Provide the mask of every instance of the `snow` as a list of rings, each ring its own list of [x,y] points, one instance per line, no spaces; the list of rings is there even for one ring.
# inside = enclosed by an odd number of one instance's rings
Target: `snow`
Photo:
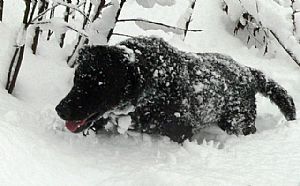
[[[203,90],[205,86],[203,83],[199,82],[198,83],[194,85],[194,89],[195,93],[197,93]]]
[[[128,129],[131,124],[132,119],[131,118],[130,116],[120,116],[122,117],[118,118],[118,129],[117,129],[120,134],[124,134],[127,130],[128,132]]]
[[[170,6],[175,4],[175,0],[137,0],[136,2],[140,5],[146,8],[153,8],[156,3],[163,6]]]
[[[88,25],[88,29],[89,41],[91,45],[103,45],[107,44],[107,38],[106,38],[109,32],[115,25],[115,16],[119,8],[120,8],[118,0],[112,0],[111,3],[112,5],[104,9],[104,10],[100,18],[101,19],[96,19],[95,21]],[[99,4],[101,1],[96,2]]]
[[[223,1],[228,5],[228,13],[232,20],[235,22],[240,19],[241,13],[248,13],[253,16],[257,23],[266,30],[270,30],[274,33],[269,34],[271,35],[275,34],[274,38],[275,37],[279,38],[280,42],[290,51],[291,51],[296,58],[300,60],[300,55],[298,51],[300,51],[299,39],[297,34],[298,30],[297,28],[298,24],[297,22],[293,25],[292,15],[293,13],[292,5],[287,6],[283,4],[282,6],[273,0],[255,0],[257,1],[242,0],[241,1],[227,0]],[[294,36],[293,30],[294,26],[297,29]],[[295,22],[297,19],[297,12],[295,16]],[[288,1],[289,3],[292,1]]]
[[[182,30],[172,26],[171,27],[167,27],[163,26],[159,23],[160,24],[151,23],[153,22],[148,22],[148,20],[145,20],[141,18],[138,18],[135,22],[135,24],[141,28],[142,29],[146,31],[151,30],[163,30],[165,32],[172,32],[177,34],[181,34],[182,32]]]
[[[257,96],[257,133],[249,136],[229,136],[219,129],[215,127],[202,130],[195,139],[200,143],[192,142],[186,142],[182,145],[171,142],[165,137],[142,135],[119,135],[115,134],[82,136],[82,134],[70,134],[64,127],[64,122],[56,115],[54,108],[71,88],[74,70],[69,68],[65,61],[67,55],[65,49],[60,49],[55,42],[41,41],[38,56],[32,55],[29,48],[26,49],[23,63],[17,83],[14,95],[8,95],[4,89],[0,87],[0,175],[1,185],[152,185],[251,185],[255,186],[276,185],[298,186],[300,182],[300,111],[296,121],[286,122],[278,109],[262,96]],[[293,96],[297,109],[300,110],[300,89],[299,85],[300,77],[299,68],[284,52],[279,50],[273,57],[267,58],[261,55],[259,49],[253,48],[248,49],[240,40],[232,35],[232,23],[220,8],[220,2],[200,0],[196,4],[190,28],[200,28],[205,31],[198,33],[188,33],[184,42],[174,34],[157,31],[145,32],[133,24],[129,26],[118,25],[116,32],[123,33],[159,35],[169,40],[171,44],[183,50],[194,52],[220,52],[231,56],[241,63],[261,70],[281,84]],[[22,17],[24,4],[14,1],[5,1],[4,14],[4,22],[0,24],[0,38],[1,42],[0,57],[0,83],[4,88],[6,79],[6,71],[11,56],[11,52],[20,23],[16,21],[18,17]],[[183,7],[187,7],[187,2],[178,0],[173,10],[169,7],[162,8],[157,6],[152,9],[138,9],[136,4],[130,3],[124,7],[123,16],[137,15],[138,18],[145,13],[145,18],[153,17],[153,12],[163,22],[174,25],[180,15],[169,16],[175,11],[184,13]],[[125,118],[121,128],[126,128],[129,118]],[[124,38],[115,37],[114,42]]]

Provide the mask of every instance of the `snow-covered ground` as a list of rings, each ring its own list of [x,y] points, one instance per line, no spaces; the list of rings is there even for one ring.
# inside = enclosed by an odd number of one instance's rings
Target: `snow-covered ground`
[[[7,94],[4,88],[0,88],[0,185],[152,185],[256,185],[300,186],[300,120],[286,122],[276,106],[271,104],[265,97],[257,96],[258,113],[257,122],[258,132],[253,135],[236,137],[230,136],[215,128],[208,129],[197,136],[199,143],[193,142],[186,142],[182,146],[172,142],[164,137],[152,137],[145,135],[136,137],[97,135],[91,135],[84,137],[80,134],[72,134],[64,129],[64,122],[58,118],[54,110],[55,106],[65,95],[72,85],[73,69],[68,68],[64,59],[66,54],[64,50],[59,49],[55,41],[41,43],[37,56],[32,55],[29,48],[26,53],[13,97]],[[225,16],[220,7],[220,0],[211,1],[198,0],[192,22],[191,27],[204,29],[202,33],[189,33],[184,43],[178,37],[158,31],[144,31],[132,24],[120,24],[117,28],[119,32],[131,34],[157,34],[169,40],[171,44],[183,50],[199,52],[220,52],[230,55],[239,62],[261,70],[284,86],[293,97],[298,111],[300,107],[300,68],[293,63],[284,53],[279,51],[275,57],[263,57],[258,49],[253,48],[249,49],[237,38],[232,36],[229,19]],[[13,1],[5,1],[4,15],[4,23],[0,23],[0,86],[4,86],[14,37],[18,24],[17,20],[21,20],[23,6],[21,2]],[[187,3],[178,0],[178,4],[171,8],[142,9],[129,0],[123,13],[124,17],[144,17],[174,25]],[[115,42],[125,38],[114,38]]]

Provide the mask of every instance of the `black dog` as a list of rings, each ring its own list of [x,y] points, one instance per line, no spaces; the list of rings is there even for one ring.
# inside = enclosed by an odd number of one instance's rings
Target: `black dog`
[[[69,93],[56,108],[57,113],[62,119],[67,120],[66,127],[73,132],[79,132],[90,125],[93,120],[100,118],[105,112],[116,109],[121,109],[127,106],[134,105],[134,111],[129,113],[132,119],[131,129],[151,134],[159,134],[169,136],[173,141],[181,142],[192,137],[195,132],[207,126],[215,123],[229,134],[246,135],[256,132],[255,123],[256,114],[255,95],[258,92],[268,97],[277,105],[287,120],[293,120],[297,117],[293,100],[282,87],[272,80],[265,77],[263,73],[252,68],[241,66],[230,57],[215,53],[201,53],[195,54],[182,52],[170,45],[162,39],[150,37],[140,37],[126,40],[115,46],[88,46],[81,50],[77,61],[79,65],[75,71],[74,85]]]

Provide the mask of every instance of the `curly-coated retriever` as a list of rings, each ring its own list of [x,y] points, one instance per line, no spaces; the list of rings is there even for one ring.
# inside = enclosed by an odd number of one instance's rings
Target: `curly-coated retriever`
[[[86,46],[80,52],[77,60],[79,64],[75,72],[74,85],[72,89],[56,108],[58,115],[66,121],[66,127],[73,132],[79,132],[95,123],[101,126],[108,120],[114,117],[114,122],[118,124],[117,116],[108,117],[106,113],[113,113],[113,110],[123,110],[131,106],[132,110],[127,112],[131,117],[131,125],[128,129],[151,134],[159,134],[168,136],[172,140],[180,143],[187,139],[190,139],[195,132],[212,124],[216,124],[229,134],[246,135],[256,132],[255,124],[256,112],[255,95],[258,91],[277,105],[287,120],[295,120],[296,114],[293,99],[288,95],[286,90],[271,79],[267,78],[262,72],[239,64],[229,57],[218,53],[187,53],[174,48],[162,39],[151,37],[138,37],[128,39],[114,46]]]

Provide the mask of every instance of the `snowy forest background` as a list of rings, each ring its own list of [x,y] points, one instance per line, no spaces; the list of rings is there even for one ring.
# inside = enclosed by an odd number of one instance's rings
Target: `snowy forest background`
[[[141,35],[152,35],[163,37],[172,45],[182,50],[192,52],[220,52],[231,56],[242,64],[260,69],[287,89],[294,99],[298,111],[300,103],[300,1],[294,0],[123,0],[0,0],[0,86],[0,168],[1,185],[184,185],[300,185],[300,120],[286,122],[277,107],[261,96],[257,96],[258,113],[257,124],[258,132],[254,135],[237,137],[228,135],[214,127],[202,131],[195,142],[186,142],[181,146],[163,137],[153,137],[145,135],[141,137],[91,135],[84,137],[80,134],[71,134],[64,129],[64,122],[55,114],[54,107],[65,95],[72,85],[74,70],[74,62],[78,49],[84,45],[114,44],[129,37]]]

